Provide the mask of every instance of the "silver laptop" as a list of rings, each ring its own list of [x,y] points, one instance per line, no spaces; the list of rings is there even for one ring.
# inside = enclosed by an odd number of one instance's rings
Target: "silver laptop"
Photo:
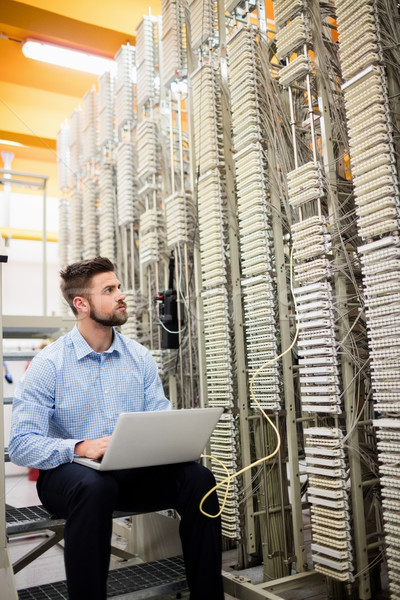
[[[74,462],[99,470],[115,470],[168,464],[192,461],[199,459],[223,411],[222,408],[198,408],[192,409],[124,413],[120,414],[105,453],[101,461],[77,457]]]

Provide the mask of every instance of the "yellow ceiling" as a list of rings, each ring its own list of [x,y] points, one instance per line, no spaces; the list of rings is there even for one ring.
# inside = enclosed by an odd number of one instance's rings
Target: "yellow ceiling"
[[[56,172],[56,136],[61,124],[81,102],[84,94],[97,83],[97,77],[67,69],[48,65],[24,57],[21,50],[21,42],[29,38],[52,42],[85,50],[108,57],[113,57],[123,43],[135,44],[135,30],[144,14],[159,15],[161,10],[161,0],[148,0],[144,3],[134,0],[43,0],[19,2],[12,0],[1,0],[0,23],[0,139],[22,143],[22,147],[12,146],[0,141],[0,151],[14,152],[15,157],[12,164],[13,169],[49,175],[48,194],[58,196]]]

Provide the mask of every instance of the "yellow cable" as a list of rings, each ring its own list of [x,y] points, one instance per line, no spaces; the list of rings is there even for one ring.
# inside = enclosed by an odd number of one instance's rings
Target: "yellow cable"
[[[200,502],[199,509],[202,514],[210,518],[216,518],[221,515],[225,507],[231,481],[248,470],[257,466],[267,461],[275,456],[279,451],[281,443],[281,438],[278,430],[274,424],[256,399],[253,389],[253,385],[255,380],[266,367],[282,358],[286,354],[293,348],[297,340],[299,331],[296,323],[296,329],[294,339],[288,348],[279,355],[268,361],[257,369],[253,375],[249,385],[250,395],[262,414],[272,427],[277,437],[277,443],[274,451],[270,454],[256,461],[234,473],[230,475],[226,466],[219,460],[212,456],[206,456],[222,464],[229,475],[217,484],[204,495]],[[212,515],[204,511],[202,507],[206,499],[215,491],[226,484],[226,489],[220,510],[217,514]],[[295,312],[297,312],[297,306],[294,294],[293,285],[293,247],[290,253],[290,286]]]
[[[231,476],[227,467],[222,461],[211,455],[202,454],[200,458],[208,458],[217,462],[223,467],[227,474],[227,477],[204,496],[200,503],[200,511],[206,516],[213,518],[220,516],[226,504],[230,486]],[[226,482],[226,488],[222,504],[222,507],[219,512],[215,515],[211,515],[202,510],[202,506],[207,497],[218,487],[221,487]]]

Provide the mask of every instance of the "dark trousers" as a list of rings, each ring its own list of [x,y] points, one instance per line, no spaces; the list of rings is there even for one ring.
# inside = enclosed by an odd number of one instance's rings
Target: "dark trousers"
[[[106,583],[109,566],[112,529],[112,514],[114,510],[124,510],[136,512],[149,512],[171,508],[176,509],[180,516],[180,534],[191,600],[224,600],[221,572],[221,541],[220,518],[212,519],[201,514],[199,507],[200,500],[215,484],[213,476],[208,469],[196,462],[136,469],[101,472],[73,463],[64,464],[54,469],[40,472],[37,487],[41,502],[53,515],[66,519],[64,556],[69,596],[70,600],[104,600],[106,596]],[[218,513],[218,501],[214,492],[204,503],[204,510],[212,515]]]

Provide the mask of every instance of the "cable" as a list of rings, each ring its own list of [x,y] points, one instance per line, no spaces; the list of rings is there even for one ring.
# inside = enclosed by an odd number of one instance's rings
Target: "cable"
[[[226,465],[220,460],[214,456],[210,455],[202,454],[199,458],[208,458],[215,461],[221,466],[222,466],[226,473],[227,473],[227,477],[218,485],[218,487],[222,485],[226,482],[226,488],[223,500],[222,506],[224,507],[226,503],[230,485],[231,478],[234,477],[230,474]],[[211,518],[216,518],[222,513],[222,509],[218,514],[214,516],[204,512],[200,509],[203,514]],[[206,498],[214,489],[214,487],[202,500],[200,506]]]
[[[172,334],[176,335],[181,334],[185,332],[187,328],[187,325],[186,325],[181,329],[177,331],[173,331],[168,329],[162,322],[158,317],[157,321],[160,326],[167,332],[170,334]]]
[[[249,465],[223,479],[207,492],[200,501],[199,509],[202,514],[210,518],[218,518],[222,513],[225,507],[230,484],[232,479],[236,478],[245,472],[273,458],[279,451],[281,444],[281,437],[277,428],[256,399],[253,389],[253,385],[255,380],[264,369],[271,364],[279,360],[285,355],[292,350],[297,340],[299,331],[296,320],[296,326],[295,335],[292,342],[288,348],[279,355],[271,359],[259,367],[252,376],[249,387],[250,395],[262,414],[274,430],[277,438],[277,443],[275,449],[270,454],[255,461]],[[203,510],[203,505],[206,499],[215,491],[224,485],[227,486],[223,500],[220,509],[217,514],[211,515]],[[293,285],[293,246],[290,253],[290,286],[295,312],[297,312],[297,306],[294,294]],[[219,460],[212,456],[209,457],[219,462]],[[222,466],[227,470],[226,466]]]

